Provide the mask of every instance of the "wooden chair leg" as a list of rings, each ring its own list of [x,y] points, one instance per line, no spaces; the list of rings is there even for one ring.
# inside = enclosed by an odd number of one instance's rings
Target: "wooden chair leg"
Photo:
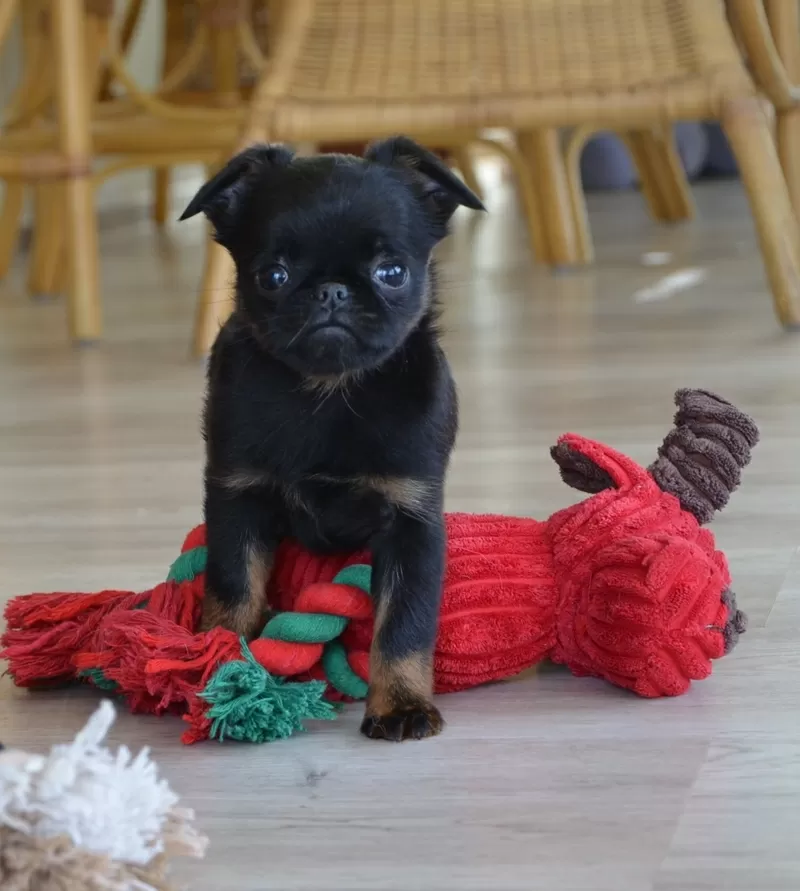
[[[35,185],[33,206],[34,212],[33,237],[28,270],[28,292],[31,296],[38,297],[57,293],[59,284],[59,272],[65,260],[64,218],[63,214],[64,204],[63,186],[52,182]]]
[[[776,125],[777,150],[788,188],[790,199],[796,215],[800,216],[800,109],[792,109],[778,113]]]
[[[225,322],[233,307],[233,294],[235,278],[235,269],[228,253],[209,237],[207,241],[206,255],[202,282],[197,306],[192,346],[192,352],[195,357],[202,357],[208,353],[220,328]],[[220,164],[206,164],[206,176],[210,179],[219,170]],[[241,140],[240,149],[251,142],[260,141],[256,138]]]
[[[172,71],[184,54],[185,45],[184,4],[167,0],[163,3],[164,25],[164,37],[162,71],[162,82]],[[155,224],[160,227],[165,225],[169,209],[171,174],[171,168],[157,168],[153,175],[153,203],[151,207],[151,216]],[[137,0],[135,6],[143,5]]]
[[[47,296],[64,293],[69,287],[69,261],[66,239],[65,195],[63,184],[58,181],[35,186],[35,196],[34,237],[29,270],[28,287],[29,293],[34,296]],[[104,74],[104,50],[108,43],[109,15],[101,11],[95,12],[87,5],[85,20],[85,61],[87,76],[87,87],[92,95],[98,94]]]
[[[84,15],[84,0],[51,0],[56,67],[56,92],[58,115],[58,136],[60,150],[71,163],[73,171],[63,185],[65,212],[65,237],[68,261],[68,300],[70,333],[76,342],[89,342],[98,339],[102,332],[101,306],[99,296],[97,230],[91,174],[91,159],[90,114],[91,92],[86,63],[86,35]]]
[[[159,168],[154,171],[153,181],[154,191],[154,197],[152,209],[152,217],[154,222],[159,226],[163,226],[166,222],[169,209],[171,174],[171,168]]]
[[[641,188],[653,218],[665,222],[676,222],[693,218],[695,210],[691,191],[672,133],[661,129],[648,129],[628,133],[624,137],[639,175]]]
[[[800,226],[794,213],[766,113],[759,99],[755,98],[730,102],[724,110],[722,123],[737,161],[742,181],[748,196],[772,293],[776,313],[781,323],[787,328],[800,328]]]
[[[208,353],[220,328],[230,313],[233,304],[234,270],[233,264],[227,251],[208,238],[207,244],[205,266],[197,308],[193,340],[193,352],[196,357],[202,357]]]
[[[533,179],[537,203],[540,209],[540,221],[548,246],[547,254],[551,264],[557,266],[580,265],[583,261],[581,250],[581,238],[574,217],[569,181],[558,131],[550,128],[517,133],[517,144]]]
[[[594,247],[590,229],[585,194],[582,181],[580,165],[580,159],[583,148],[591,131],[578,128],[571,135],[564,152],[564,163],[572,210],[572,216],[576,234],[578,239],[579,259],[580,264],[588,265],[594,262]]]
[[[798,37],[800,30],[800,5],[784,0],[765,0],[764,6],[774,40],[781,60],[792,83],[797,83],[800,78],[800,41]],[[777,148],[795,214],[800,221],[800,108],[791,108],[777,112],[776,129]]]
[[[669,222],[669,211],[665,203],[658,180],[658,175],[653,172],[647,152],[642,147],[635,133],[628,133],[623,138],[639,177],[639,187],[651,216],[656,221]]]
[[[235,22],[233,25],[211,28],[210,62],[213,91],[212,101],[222,107],[235,107],[241,103],[240,82],[238,32]]]
[[[0,0],[0,45],[2,47],[18,8],[21,25],[22,56],[25,67],[18,87],[5,110],[5,116],[12,121],[16,119],[26,120],[26,112],[30,109],[36,109],[48,79],[48,72],[42,65],[44,43],[41,26],[37,19],[42,11],[40,5],[43,0],[31,0],[25,3],[19,3],[15,0]],[[18,242],[27,187],[22,181],[7,180],[5,184],[5,194],[0,221],[0,279],[4,278],[8,271]]]
[[[25,187],[22,183],[14,181],[7,181],[0,216],[0,281],[6,276],[10,267],[18,241],[21,216],[24,204],[25,194]]]
[[[543,265],[550,265],[549,245],[542,216],[540,200],[536,188],[536,184],[531,171],[517,148],[502,145],[498,143],[495,147],[506,156],[513,170],[522,207],[522,211],[526,222],[532,253],[535,260]]]
[[[18,0],[0,0],[0,46],[4,43],[12,24],[17,10],[17,4]]]

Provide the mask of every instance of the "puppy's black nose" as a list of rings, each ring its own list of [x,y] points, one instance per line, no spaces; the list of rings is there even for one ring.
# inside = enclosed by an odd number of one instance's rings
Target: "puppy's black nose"
[[[315,294],[316,298],[321,305],[333,309],[346,303],[350,298],[350,289],[344,284],[336,282],[328,282],[318,285]]]

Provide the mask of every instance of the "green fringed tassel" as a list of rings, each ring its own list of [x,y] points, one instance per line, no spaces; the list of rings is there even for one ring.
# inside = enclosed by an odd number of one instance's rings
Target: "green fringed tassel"
[[[274,677],[258,664],[243,639],[242,646],[244,661],[231,661],[220,666],[199,696],[211,705],[206,714],[212,722],[210,738],[262,743],[285,738],[305,729],[303,722],[310,719],[331,720],[336,717],[337,706],[323,699],[327,684],[322,681],[296,682]]]

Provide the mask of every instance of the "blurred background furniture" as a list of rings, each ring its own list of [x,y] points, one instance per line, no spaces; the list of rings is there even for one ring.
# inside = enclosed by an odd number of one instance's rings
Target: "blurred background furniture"
[[[139,166],[164,170],[183,163],[218,164],[236,137],[245,109],[244,99],[200,102],[173,95],[192,70],[199,48],[211,47],[214,60],[245,43],[251,55],[256,42],[243,39],[239,19],[223,21],[218,13],[222,7],[231,8],[231,0],[196,0],[203,23],[194,44],[168,67],[163,80],[164,94],[142,90],[127,69],[125,50],[132,37],[142,5],[141,0],[129,0],[120,27],[112,24],[113,0],[0,0],[0,22],[6,32],[16,11],[21,17],[24,53],[24,75],[6,113],[0,144],[0,176],[8,182],[0,224],[0,277],[6,271],[17,239],[26,188],[34,190],[34,236],[29,269],[29,289],[34,293],[52,293],[65,284],[69,309],[70,333],[75,341],[95,341],[102,333],[94,195],[97,187],[111,176]],[[163,218],[166,184],[162,184],[156,200],[163,204],[155,213]],[[236,32],[237,44],[228,45],[221,39]]]
[[[93,196],[98,186],[116,173],[136,167],[154,168],[152,217],[161,226],[168,216],[171,167],[193,161],[212,167],[239,145],[255,137],[298,142],[325,150],[359,150],[367,140],[402,128],[441,152],[478,192],[481,186],[474,168],[475,150],[501,152],[514,173],[536,260],[555,267],[591,263],[593,250],[580,171],[581,152],[587,140],[603,129],[617,132],[629,150],[647,204],[655,219],[674,222],[692,217],[694,206],[672,130],[678,119],[722,119],[733,136],[737,157],[762,158],[745,172],[779,317],[786,324],[798,323],[797,295],[791,281],[799,253],[793,235],[775,243],[776,219],[784,210],[786,194],[800,206],[797,91],[788,76],[800,77],[797,4],[789,0],[726,0],[732,28],[726,26],[722,0],[696,4],[686,0],[374,0],[156,0],[165,20],[162,78],[154,91],[144,91],[128,71],[126,56],[146,6],[145,0],[125,0],[112,24],[113,0],[0,0],[0,45],[16,12],[21,18],[25,67],[0,136],[0,176],[8,181],[0,219],[0,278],[10,263],[27,190],[33,194],[33,236],[27,288],[35,295],[67,291],[72,338],[90,342],[102,333]],[[209,290],[220,286],[224,270],[212,251],[198,310],[193,348],[202,354],[228,306]],[[788,182],[788,193],[764,138],[764,120],[753,110],[765,96],[775,105],[778,153]],[[777,191],[776,201],[756,198],[757,182]],[[62,58],[84,60],[81,72]]]
[[[17,231],[17,219],[22,209],[24,193],[19,185],[20,181],[64,180],[65,186],[59,188],[72,223],[66,235],[70,258],[69,289],[71,294],[80,290],[89,297],[97,292],[95,261],[97,248],[91,201],[91,148],[88,134],[90,66],[81,0],[66,0],[48,9],[34,2],[22,7],[26,44],[30,39],[34,16],[47,16],[47,22],[41,24],[51,30],[50,56],[40,56],[16,102],[12,102],[6,132],[0,142],[0,175],[11,182],[4,203],[2,235],[0,239],[0,262],[7,263]],[[48,93],[56,109],[57,125],[37,152],[15,150],[8,138],[17,127],[22,131],[34,120]],[[71,302],[71,322],[75,329],[94,330],[98,323],[93,299]],[[17,6],[16,0],[0,0],[0,20],[8,31]],[[25,48],[35,56],[33,47],[29,42]]]
[[[270,49],[270,34],[280,34],[279,20],[289,7],[287,0],[161,0],[165,37],[161,81],[152,96],[141,89],[126,67],[126,54],[136,34],[146,3],[142,0],[126,0],[117,25],[112,25],[112,0],[85,0],[67,7],[73,31],[83,30],[85,69],[80,80],[87,95],[83,117],[72,118],[92,164],[91,193],[112,175],[139,166],[155,165],[153,219],[160,226],[167,219],[171,165],[191,161],[215,162],[231,145],[230,126],[237,116],[213,114],[214,110],[241,113]],[[54,0],[1,0],[6,32],[16,9],[21,19],[25,63],[22,79],[6,115],[2,146],[24,158],[24,175],[19,165],[3,168],[8,182],[0,222],[0,278],[7,271],[17,239],[27,189],[33,193],[33,240],[29,259],[28,290],[36,296],[67,291],[72,336],[81,342],[99,338],[102,328],[95,239],[86,211],[73,221],[74,203],[65,205],[64,181],[75,168],[34,165],[31,159],[51,150],[61,129],[55,114],[56,86],[53,49],[60,35],[53,27],[51,13]],[[540,134],[535,150],[540,178],[525,177],[523,160],[511,138],[492,143],[509,161],[525,191],[523,201],[531,225],[536,258],[544,264],[567,265],[591,262],[593,253],[580,192],[578,167],[565,168],[556,131]],[[669,137],[645,130],[630,137],[642,145],[632,151],[654,217],[678,220],[692,214],[688,188]],[[476,133],[440,134],[438,149],[458,168],[471,187],[481,193],[471,150],[484,137]],[[552,186],[571,197],[556,216],[545,213],[537,192]],[[321,150],[360,150],[364,142],[320,143]],[[68,82],[71,95],[79,88],[74,77]]]
[[[270,16],[275,14],[274,5],[267,0],[225,0],[205,3],[194,0],[162,0],[164,16],[164,43],[162,79],[158,94],[172,102],[228,107],[237,107],[247,100],[267,54]],[[155,171],[153,217],[158,225],[165,223],[169,199],[170,168],[161,168]],[[143,0],[139,0],[137,13],[141,11]]]
[[[790,0],[725,0],[729,5],[732,21],[753,75],[766,97],[774,107],[776,115],[775,127],[778,152],[795,213],[800,219],[800,4]]]
[[[800,326],[800,235],[760,90],[784,113],[796,106],[795,94],[775,47],[761,0],[730,0],[729,8],[755,76],[748,73],[720,0],[493,0],[372,0],[293,0],[282,18],[272,60],[255,91],[239,146],[264,138],[276,141],[362,139],[404,130],[430,143],[471,142],[487,127],[512,129],[525,162],[516,168],[534,249],[541,247],[546,221],[554,221],[550,231],[566,239],[563,253],[579,253],[578,221],[587,219],[577,171],[580,143],[590,133],[605,129],[649,134],[644,145],[663,171],[673,166],[665,127],[677,120],[720,120],[733,149],[750,202],[778,317],[785,326]],[[219,247],[209,246],[196,342],[199,351],[206,347],[225,312],[218,299],[229,276],[229,262]],[[556,128],[574,128],[563,153]],[[645,147],[638,136],[632,136],[634,154]],[[658,177],[653,176],[648,187],[657,189]]]

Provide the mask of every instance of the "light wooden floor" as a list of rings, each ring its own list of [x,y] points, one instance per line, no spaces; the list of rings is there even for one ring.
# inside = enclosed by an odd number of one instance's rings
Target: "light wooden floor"
[[[554,276],[531,267],[513,198],[501,190],[491,198],[491,217],[462,222],[443,255],[447,283],[447,344],[463,397],[462,431],[449,482],[449,508],[545,515],[573,499],[548,458],[548,445],[567,428],[598,437],[648,462],[671,421],[671,392],[684,384],[717,389],[756,415],[764,435],[743,487],[714,528],[731,561],[740,602],[751,614],[752,630],[710,679],[679,700],[649,702],[550,669],[521,681],[445,698],[448,729],[438,740],[395,747],[363,741],[357,734],[360,708],[300,738],[266,747],[180,746],[178,720],[121,716],[114,741],[152,745],[165,773],[192,806],[213,842],[206,863],[182,865],[178,875],[196,891],[715,891],[796,891],[800,885],[800,489],[800,336],[784,336],[775,326],[745,204],[736,185],[714,185],[699,191],[703,222],[668,230],[649,223],[636,195],[604,196],[591,202],[600,263],[591,273]],[[203,371],[186,356],[202,229],[188,224],[159,236],[143,221],[103,228],[103,246],[108,338],[103,348],[73,353],[65,344],[63,306],[29,304],[21,293],[21,268],[0,289],[0,600],[27,590],[147,586],[162,578],[183,534],[199,517],[201,449],[197,425]],[[97,702],[89,690],[28,695],[0,681],[0,735],[6,743],[42,748],[73,734]],[[638,302],[633,295],[666,273],[639,263],[643,251],[672,251],[674,268],[703,267],[708,278],[696,287],[665,300]]]

